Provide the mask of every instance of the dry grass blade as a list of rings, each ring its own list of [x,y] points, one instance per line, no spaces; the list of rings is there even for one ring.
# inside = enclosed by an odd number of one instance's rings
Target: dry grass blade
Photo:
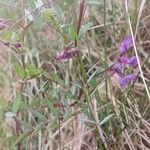
[[[145,90],[146,90],[149,102],[150,102],[150,94],[147,84],[146,84],[142,69],[141,68],[140,61],[137,50],[135,42],[135,40],[132,27],[130,18],[128,10],[128,2],[129,1],[125,0],[126,11],[128,16],[128,21],[130,29],[130,30],[132,37],[134,49],[138,63],[139,70],[143,81],[144,87],[145,85]]]

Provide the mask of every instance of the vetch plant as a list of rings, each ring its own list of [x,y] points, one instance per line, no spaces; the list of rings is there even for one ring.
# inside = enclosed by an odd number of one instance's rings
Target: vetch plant
[[[118,1],[112,1],[88,0],[69,1],[67,0],[60,1],[48,0],[25,1],[14,0],[13,6],[0,2],[2,7],[1,11],[3,18],[0,16],[0,61],[0,126],[0,149],[14,149],[18,150],[25,149],[78,149],[78,150],[91,148],[92,149],[118,149],[122,148],[141,149],[148,149],[148,132],[147,125],[149,112],[147,98],[144,87],[150,84],[149,75],[149,58],[146,54],[148,46],[148,37],[144,36],[147,31],[148,26],[146,26],[147,21],[141,22],[143,19],[149,17],[145,15],[147,11],[146,2],[132,3],[132,8],[129,7],[131,16],[121,12],[124,10],[124,3],[118,3]],[[132,26],[135,30],[135,34],[143,41],[138,44],[142,50],[138,53],[133,34],[132,30],[118,41],[117,53],[113,62],[109,65],[109,61],[113,56],[112,51],[117,39],[116,37],[121,37],[120,33],[128,30],[126,24],[122,26],[122,22],[126,23],[130,16],[132,21]],[[114,75],[112,83],[117,88],[112,88],[110,79]],[[143,73],[146,77],[146,83],[140,81],[144,78]],[[122,15],[121,21],[118,22],[118,15]],[[142,56],[143,63],[141,65],[139,60]],[[73,140],[80,136],[80,145],[78,140]],[[141,73],[138,81],[137,78],[139,73]],[[129,142],[125,139],[129,136]],[[135,128],[135,123],[137,126],[138,131]],[[132,132],[132,137],[128,135]],[[135,80],[137,84],[133,84]],[[139,123],[142,118],[143,121]]]
[[[122,69],[122,64],[134,66],[135,65],[137,65],[137,60],[136,56],[127,57],[125,56],[125,52],[133,45],[132,38],[130,35],[126,35],[125,37],[120,44],[120,45],[119,49],[120,53],[119,57],[117,58],[117,62],[114,64],[109,68],[109,73],[107,73],[111,76],[115,74],[116,73],[118,74],[119,78],[119,83],[121,87],[127,86],[127,85],[129,82],[130,81],[135,79],[136,75],[132,73],[130,74],[124,75]]]

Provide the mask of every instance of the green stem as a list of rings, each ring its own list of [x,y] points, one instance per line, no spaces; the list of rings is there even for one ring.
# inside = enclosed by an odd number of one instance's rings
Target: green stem
[[[105,65],[105,70],[106,70],[108,66],[107,61],[107,31],[106,18],[106,0],[104,0],[104,26],[105,38],[104,47],[105,53],[104,51],[105,58],[104,67]],[[106,95],[106,99],[108,99],[108,81],[107,72],[105,72],[105,85]]]

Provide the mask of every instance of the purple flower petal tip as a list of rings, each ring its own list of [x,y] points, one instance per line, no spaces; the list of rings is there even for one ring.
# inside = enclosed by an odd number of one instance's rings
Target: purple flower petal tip
[[[65,49],[59,52],[57,52],[56,57],[57,60],[69,59],[73,57],[74,55],[75,57],[75,54],[79,53],[79,49],[77,48],[72,48],[71,50]]]
[[[121,72],[122,68],[122,64],[117,62],[118,63],[116,63],[110,67],[108,71],[108,75],[111,76],[116,73],[119,75],[122,75],[122,70]]]
[[[7,28],[8,22],[9,21],[3,18],[1,18],[0,21],[0,30],[4,29],[6,26]]]
[[[120,63],[132,65],[137,65],[137,60],[136,56],[128,57],[122,56],[118,58],[118,60]]]
[[[132,36],[130,35],[126,35],[125,37],[120,44],[120,45],[119,49],[121,53],[126,52],[124,51],[128,50],[128,48],[129,48],[133,45]]]
[[[119,76],[119,83],[121,87],[123,87],[127,85],[129,81],[134,80],[136,76],[135,74],[129,74],[125,76]]]
[[[16,48],[20,48],[21,46],[21,44],[19,42],[14,45]]]

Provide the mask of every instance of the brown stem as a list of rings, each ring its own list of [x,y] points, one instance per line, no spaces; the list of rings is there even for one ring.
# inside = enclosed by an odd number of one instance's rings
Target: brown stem
[[[77,27],[77,34],[78,36],[79,32],[81,25],[83,16],[84,4],[84,0],[83,0],[80,5],[80,9],[78,22]]]
[[[82,2],[80,4],[79,16],[77,24],[77,35],[78,35],[80,30],[83,17],[84,8],[84,4],[85,4],[84,0],[82,0]],[[77,39],[75,39],[75,47],[77,47]]]

